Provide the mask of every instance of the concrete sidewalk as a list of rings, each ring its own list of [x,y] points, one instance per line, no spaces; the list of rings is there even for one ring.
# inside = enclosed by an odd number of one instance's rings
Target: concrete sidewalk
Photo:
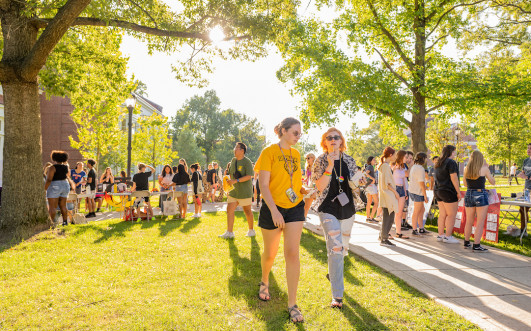
[[[464,249],[462,240],[459,244],[447,244],[437,241],[435,232],[421,238],[401,239],[394,239],[395,247],[380,246],[378,241],[379,225],[366,223],[364,216],[356,215],[350,243],[350,251],[375,265],[402,279],[410,285],[434,300],[448,307],[485,330],[531,330],[531,258],[490,247],[488,253],[475,253],[468,249]],[[317,215],[310,215],[305,227],[314,232],[322,234]],[[410,231],[403,232],[409,235]]]
[[[394,239],[395,247],[380,246],[378,241],[379,225],[366,223],[364,216],[356,215],[350,243],[350,251],[386,271],[402,279],[410,285],[434,300],[448,307],[485,330],[531,330],[531,258],[490,247],[488,253],[475,253],[463,247],[462,241],[458,244],[445,244],[437,241],[434,233],[420,238],[402,239]],[[322,235],[317,215],[311,213],[304,225],[308,229]],[[202,212],[226,212],[226,203],[205,203]],[[121,217],[119,212],[107,212],[90,219],[92,221]],[[160,215],[160,208],[154,208],[154,215]],[[189,205],[189,218],[193,212],[193,205]],[[252,211],[258,211],[254,206]],[[409,235],[410,231],[404,233]]]

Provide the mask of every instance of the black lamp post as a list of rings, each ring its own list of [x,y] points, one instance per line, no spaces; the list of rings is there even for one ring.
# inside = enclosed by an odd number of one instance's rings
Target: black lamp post
[[[128,110],[128,148],[127,169],[127,177],[131,179],[130,172],[131,168],[132,140],[132,116],[136,101],[134,98],[130,98],[126,100],[126,106]]]

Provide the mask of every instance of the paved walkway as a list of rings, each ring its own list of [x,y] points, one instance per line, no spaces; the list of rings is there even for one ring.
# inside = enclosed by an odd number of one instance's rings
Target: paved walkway
[[[384,247],[379,245],[378,237],[379,225],[365,223],[365,216],[357,215],[351,236],[350,251],[377,266],[402,279],[410,285],[434,300],[448,307],[485,330],[531,330],[531,258],[489,247],[489,253],[476,253],[464,249],[462,244],[446,244],[436,241],[435,233],[419,238],[393,240],[397,247]],[[317,215],[310,215],[304,227],[322,235]],[[226,210],[226,203],[208,204],[203,205],[203,212],[220,212]],[[109,212],[89,220],[93,221],[121,217],[117,212]],[[155,215],[160,214],[160,209],[155,208]],[[188,210],[193,212],[193,205]]]
[[[394,239],[395,247],[380,246],[378,241],[379,225],[366,223],[364,216],[356,215],[350,243],[350,251],[377,266],[402,279],[410,285],[434,300],[448,307],[485,330],[531,330],[531,258],[490,247],[488,253],[477,253],[464,249],[462,241],[458,244],[445,244],[436,240],[436,234],[432,233],[421,238],[403,239]],[[310,215],[305,227],[322,235],[317,215]]]

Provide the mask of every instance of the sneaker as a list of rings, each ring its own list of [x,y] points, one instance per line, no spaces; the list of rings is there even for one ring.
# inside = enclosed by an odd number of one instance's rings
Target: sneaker
[[[413,230],[411,234],[415,236],[420,236],[421,235],[417,230]]]
[[[250,229],[250,231],[249,229],[246,235],[248,237],[253,237],[257,234],[256,233],[254,229]]]
[[[233,232],[229,232],[227,230],[224,234],[217,236],[224,239],[231,239],[235,237],[234,233]]]
[[[100,212],[100,208],[97,208],[96,212]]]
[[[418,232],[422,234],[428,233],[427,232],[424,228],[420,228]]]
[[[395,244],[394,244],[387,239],[383,240],[382,240],[380,244],[382,246],[395,246]]]
[[[444,236],[443,238],[443,242],[446,243],[451,244],[455,244],[459,243],[459,240],[456,239],[452,236],[448,237]]]
[[[65,226],[69,225],[68,224],[68,222],[67,221],[63,221],[62,225]]]
[[[379,222],[381,222],[383,219],[383,217],[381,216],[376,216],[374,219]]]
[[[478,243],[477,247],[475,243],[472,249],[474,253],[475,252],[487,252],[488,250],[488,249],[483,247],[479,244]]]
[[[89,218],[96,217],[98,216],[93,212],[91,213],[87,213],[89,214],[85,215],[85,218]]]
[[[436,237],[437,241],[441,242],[439,241],[443,241],[444,235],[439,235]]]
[[[472,247],[471,243],[469,242],[471,241],[466,241],[465,239],[464,244],[464,248],[467,249]]]

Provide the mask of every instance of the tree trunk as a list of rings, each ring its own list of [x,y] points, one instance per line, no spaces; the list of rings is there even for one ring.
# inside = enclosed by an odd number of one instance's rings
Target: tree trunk
[[[0,211],[0,228],[8,233],[13,233],[14,237],[22,237],[48,224],[48,215],[46,205],[42,168],[41,123],[37,75],[31,79],[23,80],[20,75],[20,66],[24,59],[29,53],[37,38],[37,30],[29,22],[29,18],[21,14],[25,2],[12,2],[1,13],[1,18],[4,47],[0,79],[3,88],[5,121],[4,168],[2,194],[2,205]]]
[[[413,102],[412,103],[413,108],[412,119],[410,125],[412,141],[412,148],[414,153],[423,152],[427,153],[426,138],[426,100],[422,92],[425,87],[425,83],[426,63],[425,59],[426,55],[425,16],[424,14],[425,6],[424,2],[415,2],[415,15],[413,27],[415,35],[415,56],[414,61],[413,84],[411,88]]]
[[[38,87],[37,82],[30,83],[12,82],[3,81],[2,85],[4,94],[5,130],[3,186],[2,191],[2,206],[0,212],[0,227],[8,230],[17,232],[17,236],[23,236],[40,224],[48,224],[48,215],[46,205],[42,168],[41,127]]]
[[[412,119],[410,125],[412,144],[412,149],[414,153],[423,152],[428,152],[426,145],[426,120],[425,101],[425,97],[417,91],[413,93],[414,102],[418,108],[418,113],[412,112]]]

